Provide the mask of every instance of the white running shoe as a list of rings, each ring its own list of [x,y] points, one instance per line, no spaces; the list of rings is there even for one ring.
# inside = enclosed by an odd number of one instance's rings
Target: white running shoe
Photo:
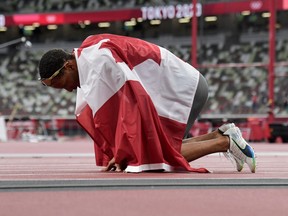
[[[231,128],[236,127],[234,123],[226,123],[228,124],[224,124],[219,127],[218,130],[222,133],[226,132],[227,130]]]
[[[226,152],[222,154],[233,163],[233,158],[236,164],[236,168],[238,172],[241,172],[243,168],[244,164],[244,162],[235,157],[229,152]],[[232,128],[236,127],[234,123],[227,123],[229,124],[224,124],[219,127],[218,129],[222,134],[224,133],[231,128]]]
[[[235,165],[236,163],[236,168],[238,172],[241,172],[242,171],[244,166],[244,162],[235,157],[235,156],[228,151],[229,152],[223,152],[223,155]]]
[[[238,158],[234,160],[242,161],[240,162],[244,163],[248,163],[247,164],[253,174],[256,170],[256,163],[255,154],[253,149],[245,140],[242,136],[240,129],[237,127],[236,127],[228,129],[225,133],[224,131],[224,135],[228,135],[230,140],[230,147],[228,151],[236,158]]]

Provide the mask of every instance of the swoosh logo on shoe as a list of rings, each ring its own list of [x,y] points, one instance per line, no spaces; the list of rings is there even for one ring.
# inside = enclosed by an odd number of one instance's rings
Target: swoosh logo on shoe
[[[246,144],[244,149],[239,146],[236,141],[232,138],[232,139],[236,145],[242,152],[243,154],[247,156],[247,157],[254,158],[254,152],[252,148],[248,145],[247,146]]]

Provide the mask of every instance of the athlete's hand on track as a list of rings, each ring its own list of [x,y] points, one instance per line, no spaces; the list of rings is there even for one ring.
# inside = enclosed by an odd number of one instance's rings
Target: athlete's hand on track
[[[109,162],[107,166],[103,169],[101,170],[107,172],[107,171],[111,171],[122,172],[123,171],[120,166],[120,165],[115,163],[115,158],[113,157]]]

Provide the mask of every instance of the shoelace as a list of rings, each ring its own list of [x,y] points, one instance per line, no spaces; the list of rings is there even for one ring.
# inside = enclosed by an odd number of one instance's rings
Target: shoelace
[[[236,162],[233,156],[229,151],[229,149],[227,152],[223,152],[219,153],[221,159],[222,158],[221,154],[222,155],[233,164],[234,167],[237,168]]]

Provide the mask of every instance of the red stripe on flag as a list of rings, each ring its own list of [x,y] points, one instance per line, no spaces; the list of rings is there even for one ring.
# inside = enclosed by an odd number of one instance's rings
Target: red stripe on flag
[[[135,38],[128,37],[115,35],[111,34],[101,34],[97,35],[93,35],[84,40],[80,47],[77,51],[78,58],[79,58],[83,49],[97,44],[102,40],[109,39],[109,41],[102,43],[99,49],[106,48],[110,50],[114,58],[116,63],[120,62],[124,62],[128,65],[131,70],[137,65],[149,59],[154,60],[159,66],[161,62],[161,56],[159,47],[157,45]]]
[[[94,151],[95,155],[96,165],[101,166],[106,166],[110,160],[113,156],[113,154],[109,147],[108,148],[106,142],[103,138],[95,128],[95,126],[93,120],[92,111],[88,105],[86,105],[86,107],[82,110],[81,114],[76,117],[77,121],[93,140],[94,142]]]

